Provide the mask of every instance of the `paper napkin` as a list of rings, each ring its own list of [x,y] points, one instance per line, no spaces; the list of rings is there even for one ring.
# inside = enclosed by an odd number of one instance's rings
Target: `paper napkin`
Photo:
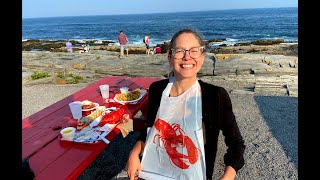
[[[124,114],[126,115],[123,115],[122,122],[117,126],[120,130],[122,134],[123,138],[125,138],[132,130],[133,132],[133,120],[131,119],[130,118],[128,114]]]

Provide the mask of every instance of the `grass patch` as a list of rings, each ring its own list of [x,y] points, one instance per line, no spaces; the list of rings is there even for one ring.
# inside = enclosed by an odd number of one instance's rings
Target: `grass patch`
[[[57,77],[60,78],[61,83],[62,81],[66,83],[64,84],[76,84],[80,82],[80,81],[84,79],[82,76],[73,74],[71,73],[66,73],[62,71],[58,71],[56,74]]]
[[[68,79],[66,80],[67,84],[76,84],[80,82],[82,79],[83,81],[83,77],[81,76],[70,73],[66,75],[68,76],[66,77],[70,77],[72,79]]]
[[[43,78],[50,77],[50,74],[47,72],[43,72],[35,71],[31,76],[32,80],[39,79]]]

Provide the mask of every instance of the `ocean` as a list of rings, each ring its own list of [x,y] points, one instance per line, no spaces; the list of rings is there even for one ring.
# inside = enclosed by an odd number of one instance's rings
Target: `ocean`
[[[81,41],[92,40],[98,40],[99,43],[104,40],[115,41],[118,45],[117,37],[121,29],[128,37],[129,41],[129,45],[143,45],[142,40],[146,34],[151,33],[150,41],[151,47],[169,40],[176,31],[184,27],[191,27],[196,29],[203,34],[206,40],[215,39],[226,39],[225,41],[216,43],[211,45],[225,44],[230,45],[242,42],[249,42],[257,40],[267,40],[281,38],[290,43],[298,43],[298,7],[289,7],[287,8],[270,8],[248,9],[220,10],[191,12],[168,13],[146,14],[114,15],[84,16],[37,18],[22,18],[22,41],[33,39],[46,40],[64,40],[68,39]]]

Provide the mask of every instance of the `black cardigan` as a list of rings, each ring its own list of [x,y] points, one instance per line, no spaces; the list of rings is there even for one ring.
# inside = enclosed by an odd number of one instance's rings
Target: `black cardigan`
[[[206,172],[207,179],[212,179],[213,171],[217,149],[217,143],[220,129],[225,137],[225,142],[227,147],[227,151],[224,157],[225,166],[232,166],[237,171],[244,166],[244,160],[243,156],[245,148],[244,141],[239,130],[232,108],[231,100],[227,92],[224,88],[203,82],[204,81],[199,80],[202,96],[202,114],[205,127],[205,135],[206,143],[204,148],[205,150]],[[163,90],[164,90],[169,82],[168,78],[151,84],[149,88],[149,97],[147,118],[147,127],[152,127],[159,107]],[[145,128],[140,135],[139,140],[145,142],[147,130]]]

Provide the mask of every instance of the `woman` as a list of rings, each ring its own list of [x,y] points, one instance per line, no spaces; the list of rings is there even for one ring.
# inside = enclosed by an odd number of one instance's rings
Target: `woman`
[[[149,43],[150,34],[147,34],[144,39],[144,41],[146,48],[146,54],[149,55],[150,53],[150,41]]]
[[[68,39],[66,43],[67,52],[68,52],[72,53],[73,51],[73,46],[69,39]]]
[[[182,29],[175,34],[170,42],[168,58],[170,66],[174,73],[173,77],[155,82],[149,86],[149,99],[148,108],[147,127],[150,128],[147,139],[147,129],[142,132],[139,139],[131,151],[127,164],[127,173],[131,180],[138,179],[137,171],[146,171],[153,172],[177,179],[212,179],[214,163],[216,154],[219,131],[221,130],[225,138],[225,142],[228,149],[224,157],[224,161],[226,165],[224,173],[220,179],[234,179],[238,170],[243,167],[244,163],[243,157],[245,146],[234,116],[230,99],[228,94],[224,88],[205,83],[197,78],[197,74],[200,70],[203,64],[205,57],[205,43],[201,35],[192,29]],[[143,152],[141,164],[139,157]],[[146,167],[146,164],[153,163],[151,166]]]

